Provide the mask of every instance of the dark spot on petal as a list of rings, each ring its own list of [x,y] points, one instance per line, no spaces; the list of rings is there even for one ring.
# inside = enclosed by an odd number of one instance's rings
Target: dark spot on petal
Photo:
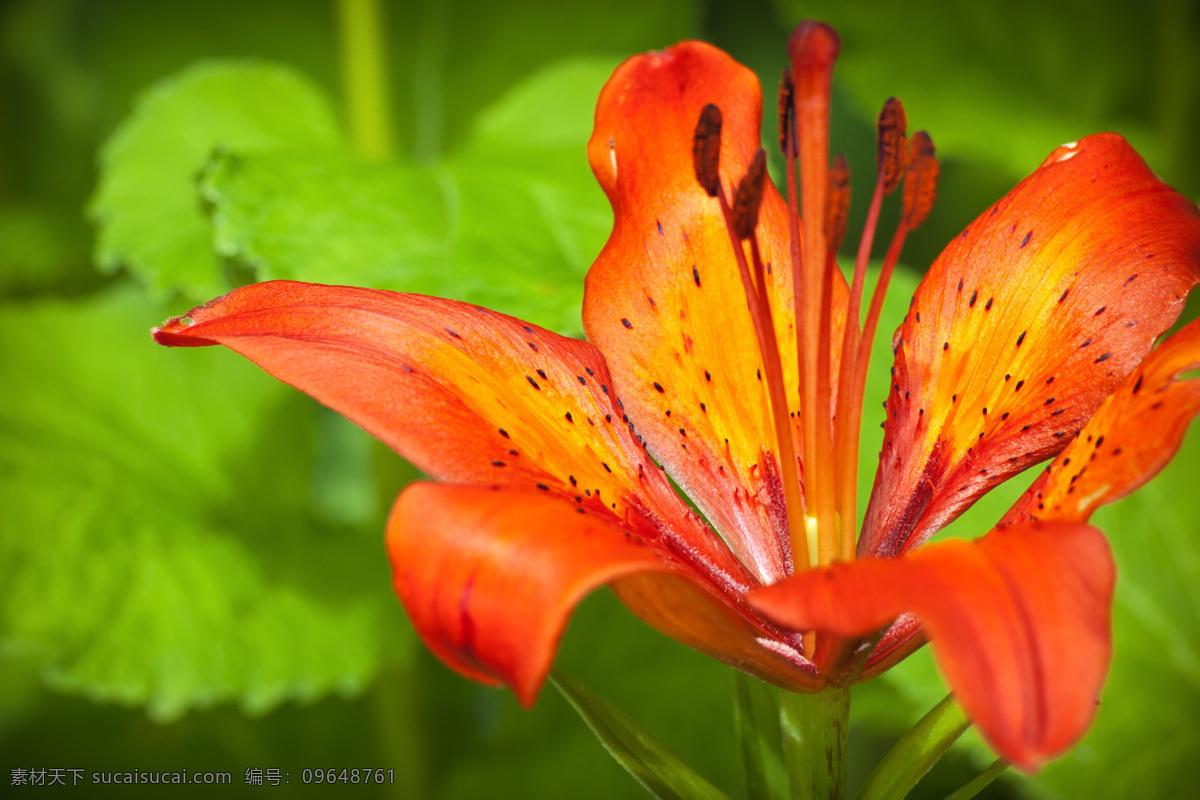
[[[1016,343],[1018,347],[1022,344],[1025,338],[1027,331],[1023,331],[1019,336]]]
[[[498,432],[505,438],[511,438],[506,430],[502,428],[497,428]]]
[[[656,220],[656,224],[658,232],[660,236],[665,236],[665,234],[661,221]]]
[[[1106,352],[1096,359],[1094,363],[1100,363],[1106,360],[1111,357],[1112,353],[1110,352]]]
[[[694,282],[697,287],[701,287],[701,280],[698,271],[697,267],[693,264],[693,276]]]
[[[1087,348],[1092,343],[1092,339],[1089,338],[1079,345],[1079,349]]]
[[[585,370],[588,375],[594,377],[594,371],[589,367],[585,367]]]
[[[1142,385],[1144,375],[1139,375],[1139,376],[1132,391],[1133,393],[1137,393],[1140,389]]]
[[[506,462],[497,460],[498,461],[492,461],[491,464],[496,467],[504,467],[506,466]]]
[[[602,466],[604,467],[607,472],[611,473],[612,471],[610,467],[604,462],[602,462]]]
[[[454,338],[458,339],[462,338],[458,333],[451,329],[447,327],[443,328],[448,334]]]
[[[1011,378],[1011,374],[1007,374],[1003,377],[1005,381],[1009,381]]]
[[[546,379],[548,377],[547,376],[544,370],[540,369],[536,370],[536,371],[540,378]]]
[[[586,379],[582,376],[577,376],[577,378],[581,385],[586,385]]]
[[[1052,377],[1047,378],[1046,383],[1049,384],[1054,382],[1055,378],[1055,376],[1050,376]]]
[[[1045,401],[1043,405],[1048,405],[1053,403],[1056,399],[1055,397],[1051,397]]]
[[[1022,387],[1024,384],[1024,380],[1019,380],[1015,386],[1014,391],[1019,391]]]
[[[633,327],[631,322],[626,318],[622,318],[621,321],[624,327],[628,329],[632,329]]]
[[[1001,415],[1001,420],[1004,420],[1008,418],[1010,412],[1006,412]]]
[[[657,382],[653,382],[653,385],[656,391],[660,393],[664,393],[664,388]]]
[[[538,348],[536,344],[532,342],[527,342],[528,346],[535,352],[538,352]]]
[[[606,384],[601,384],[601,388],[603,393],[607,396],[609,394],[609,390]]]
[[[992,306],[994,301],[994,297],[989,297],[989,298],[985,305],[985,310],[990,310]]]
[[[535,390],[540,390],[540,387],[536,381],[531,377],[527,375],[526,377],[528,381]]]
[[[943,349],[944,351],[948,350],[949,346],[949,344],[947,340],[943,345]]]
[[[711,375],[709,371],[705,370],[705,375],[706,381],[711,381]]]
[[[573,424],[573,418],[571,413],[566,411],[565,416],[565,420]]]
[[[539,483],[537,484],[536,485],[536,489],[537,488],[544,491],[549,491],[549,487],[545,484]]]
[[[1032,236],[1032,230],[1030,230],[1025,236],[1022,241],[1020,247],[1023,248],[1028,244]]]
[[[969,307],[974,307],[977,297],[977,290],[974,290],[970,298],[968,303]]]
[[[1069,289],[1068,289],[1063,292],[1058,301],[1058,303],[1060,303],[1064,302],[1068,295],[1069,291]]]
[[[963,282],[962,278],[960,278],[957,285],[957,292],[962,292]]]
[[[1099,308],[1095,313],[1095,315],[1099,315],[1103,313],[1106,309],[1106,306]]]
[[[528,333],[534,333],[534,330],[529,326],[527,325],[522,328]]]

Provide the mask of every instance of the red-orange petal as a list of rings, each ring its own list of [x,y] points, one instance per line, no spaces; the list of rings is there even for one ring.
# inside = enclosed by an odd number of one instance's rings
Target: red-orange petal
[[[868,558],[802,574],[752,593],[750,601],[770,618],[788,628],[860,636],[876,631],[904,612],[912,612],[923,622],[942,673],[977,727],[1002,756],[1029,771],[1073,745],[1092,721],[1111,655],[1110,613],[1115,572],[1109,548],[1101,532],[1082,524],[1046,523],[1014,526],[974,541],[948,540],[896,559]]]
[[[1194,204],[1157,179],[1133,149],[1116,134],[1101,134],[1059,148],[1034,172],[950,244],[927,273],[894,340],[897,348],[892,390],[888,397],[884,448],[859,547],[860,555],[895,555],[921,543],[999,482],[1061,450],[1178,316],[1187,293],[1200,279],[1200,217]]]
[[[1005,516],[1001,525],[1033,520],[1086,521],[1096,509],[1130,494],[1157,474],[1174,456],[1190,423],[1200,411],[1200,379],[1183,375],[1200,368],[1200,321],[1189,324],[1158,347],[1105,402],[1079,434],[1049,466]]]
[[[170,321],[154,333],[157,342],[170,345],[222,344],[244,355],[272,374],[347,416],[431,476],[456,483],[536,489],[608,515],[648,535],[663,535],[689,554],[719,585],[744,588],[749,578],[711,531],[684,505],[626,427],[605,363],[596,348],[478,306],[432,297],[374,290],[277,281],[246,286]]]
[[[821,679],[758,641],[764,628],[727,599],[709,589],[659,544],[623,529],[608,518],[538,492],[418,483],[403,491],[389,519],[387,539],[395,587],[418,633],[434,653],[460,673],[487,684],[510,686],[524,705],[533,705],[555,656],[562,633],[576,604],[592,590],[608,583],[635,613],[673,637],[773,682],[794,689],[819,687]]]
[[[618,69],[601,93],[588,155],[593,169],[616,214],[613,234],[587,277],[583,319],[588,338],[604,352],[630,414],[655,457],[680,484],[758,577],[771,581],[787,573],[788,553],[782,484],[763,366],[732,248],[717,202],[698,184],[693,163],[693,134],[703,107],[712,102],[723,112],[719,175],[727,193],[741,180],[760,145],[761,91],[754,74],[717,49],[699,42],[689,42],[628,60]],[[772,265],[767,279],[791,412],[797,413],[792,437],[799,436],[799,399],[786,206],[769,181],[761,205],[757,237],[766,263]],[[847,290],[839,272],[835,289],[835,341],[840,342]]]

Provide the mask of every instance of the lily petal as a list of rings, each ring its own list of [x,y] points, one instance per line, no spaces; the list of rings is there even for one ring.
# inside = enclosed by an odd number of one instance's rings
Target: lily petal
[[[712,102],[724,112],[719,171],[727,192],[739,182],[760,146],[761,90],[754,74],[714,47],[698,42],[689,42],[627,60],[602,90],[588,152],[592,168],[612,204],[615,216],[614,232],[587,277],[583,314],[587,337],[604,352],[631,417],[655,457],[680,484],[760,580],[773,581],[787,574],[788,549],[782,485],[763,366],[733,251],[718,205],[697,182],[693,162],[693,133],[703,107]],[[800,453],[795,323],[789,263],[786,205],[768,180],[761,207],[757,235],[765,263],[779,265],[767,277],[787,393],[796,421],[792,433]],[[840,343],[847,291],[838,272],[834,298],[835,340]]]
[[[999,482],[1063,449],[1105,399],[1138,364],[1159,335],[1176,320],[1188,291],[1200,280],[1200,216],[1195,205],[1156,178],[1133,149],[1116,134],[1101,134],[1059,148],[1031,175],[968,228],[937,259],[915,294],[910,312],[897,332],[893,390],[888,398],[884,448],[859,547],[860,555],[894,555],[920,544]]]
[[[795,689],[819,687],[821,679],[804,670],[796,661],[758,643],[764,629],[708,588],[658,543],[630,533],[606,515],[592,513],[540,492],[416,483],[400,494],[389,520],[387,538],[395,588],[421,638],[445,662],[464,675],[487,684],[510,686],[524,706],[532,706],[546,677],[571,612],[584,595],[608,583],[634,613],[675,638],[773,682]]]
[[[1161,344],[1101,407],[1069,446],[1057,457],[1003,518],[1001,525],[1032,520],[1086,521],[1097,508],[1126,496],[1156,475],[1174,456],[1191,421],[1200,411],[1200,379],[1181,377],[1200,368],[1200,320],[1188,325]]]
[[[254,361],[269,373],[339,411],[434,478],[462,484],[536,489],[609,515],[648,535],[667,535],[724,585],[744,587],[749,578],[720,542],[681,501],[626,427],[603,359],[593,347],[481,307],[433,297],[365,289],[276,281],[246,286],[164,324],[153,333],[158,343],[179,346],[222,344]]]
[[[945,678],[980,730],[1001,755],[1026,770],[1033,770],[1077,741],[1091,722],[1111,656],[1110,610],[1116,572],[1106,540],[1098,530],[1082,524],[1046,523],[1016,526],[995,531],[976,541],[948,540],[896,559],[868,558],[802,574],[752,593],[751,602],[771,619],[789,628],[859,636],[877,631],[902,612],[913,612],[923,623]]]

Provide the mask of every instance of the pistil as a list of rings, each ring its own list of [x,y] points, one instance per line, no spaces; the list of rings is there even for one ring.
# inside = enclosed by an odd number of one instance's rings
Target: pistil
[[[803,228],[803,247],[797,247],[793,236],[793,278],[795,310],[800,322],[797,326],[805,473],[805,491],[810,504],[809,516],[816,520],[815,533],[818,566],[830,563],[838,552],[839,537],[835,513],[835,484],[832,455],[830,346],[832,284],[824,230],[828,176],[828,135],[832,69],[841,44],[834,30],[821,22],[805,21],[793,33],[788,44],[794,83],[794,119],[798,137],[800,169],[800,217]]]

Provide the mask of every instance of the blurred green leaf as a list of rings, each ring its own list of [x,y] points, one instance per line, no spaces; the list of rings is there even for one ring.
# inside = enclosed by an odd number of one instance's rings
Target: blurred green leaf
[[[663,800],[717,800],[727,797],[623,712],[562,671],[556,670],[550,680],[576,710],[614,758],[654,796]]]
[[[327,149],[338,145],[341,139],[328,101],[316,86],[286,67],[250,62],[209,62],[199,64],[158,84],[142,96],[134,112],[107,141],[100,154],[101,180],[88,212],[99,228],[96,257],[100,269],[111,272],[123,266],[159,291],[178,288],[197,296],[210,296],[224,291],[220,263],[211,246],[211,235],[196,193],[195,179],[215,149],[235,149],[240,153],[282,149]]]
[[[317,406],[231,354],[218,351],[171,351],[153,346],[145,329],[163,313],[130,291],[119,291],[82,302],[46,302],[6,310],[0,317],[0,501],[6,512],[0,542],[0,652],[40,660],[51,685],[102,700],[145,705],[158,718],[173,718],[189,708],[233,700],[258,713],[288,699],[313,700],[331,692],[356,693],[366,686],[385,659],[406,653],[410,637],[390,588],[375,519],[368,530],[317,525],[310,496]]]
[[[435,166],[366,163],[343,154],[301,156],[293,153],[231,154],[215,160],[202,181],[202,193],[210,208],[217,251],[248,269],[256,279],[286,278],[325,283],[360,285],[446,296],[493,307],[565,332],[578,332],[583,279],[592,256],[603,244],[611,224],[611,213],[589,170],[584,153],[595,98],[614,65],[610,61],[576,60],[551,68],[525,82],[480,116],[475,133],[462,152]]]
[[[734,682],[734,723],[742,758],[746,795],[751,800],[786,800],[790,795],[788,779],[784,764],[780,718],[779,690],[737,670],[732,670]]]
[[[1097,131],[1118,129],[1154,164],[1162,142],[1150,132],[1158,51],[1158,17],[1151,9],[1132,15],[1124,4],[1073,0],[1056,4],[1025,0],[1002,4],[976,3],[948,4],[937,0],[897,3],[883,1],[847,3],[830,0],[775,0],[789,23],[806,16],[827,21],[839,31],[843,45],[835,80],[849,88],[863,117],[873,119],[889,95],[904,100],[912,127],[930,132],[942,155],[1004,165],[1014,178],[1028,174],[1054,147]]]

